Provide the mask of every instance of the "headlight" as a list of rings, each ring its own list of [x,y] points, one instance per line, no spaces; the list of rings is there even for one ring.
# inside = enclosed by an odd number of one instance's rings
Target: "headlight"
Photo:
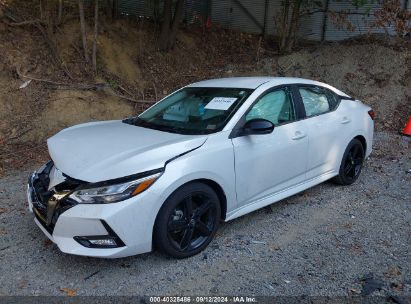
[[[68,197],[80,203],[112,203],[128,199],[129,198],[135,196],[149,188],[162,173],[157,173],[152,175],[132,181],[125,182],[123,183],[104,186],[86,189],[82,189],[75,191]]]

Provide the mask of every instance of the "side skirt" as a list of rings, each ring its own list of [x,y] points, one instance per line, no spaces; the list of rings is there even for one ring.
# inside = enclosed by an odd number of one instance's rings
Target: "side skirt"
[[[339,174],[333,170],[328,172],[304,182],[283,190],[253,202],[247,204],[228,213],[225,222],[229,221],[246,214],[277,202],[283,199],[296,194],[309,188],[319,184]]]

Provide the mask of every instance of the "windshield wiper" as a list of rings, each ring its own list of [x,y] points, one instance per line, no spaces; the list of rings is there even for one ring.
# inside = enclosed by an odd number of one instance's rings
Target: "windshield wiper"
[[[161,125],[156,124],[149,122],[148,122],[137,117],[136,121],[136,125],[149,128],[152,129],[173,133],[184,133],[183,129],[171,126]]]
[[[122,121],[126,123],[133,125],[147,128],[156,130],[161,131],[178,134],[187,135],[194,135],[206,134],[210,133],[206,130],[193,130],[182,128],[181,128],[174,126],[160,125],[145,121],[145,120],[141,119],[138,117],[132,117],[134,118],[129,118]]]

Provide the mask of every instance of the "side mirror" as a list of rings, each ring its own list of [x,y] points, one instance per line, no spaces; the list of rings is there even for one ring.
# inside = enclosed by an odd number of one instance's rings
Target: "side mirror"
[[[253,119],[249,121],[247,121],[242,130],[242,135],[251,135],[256,134],[254,135],[269,134],[274,130],[274,124],[268,120],[264,119]]]

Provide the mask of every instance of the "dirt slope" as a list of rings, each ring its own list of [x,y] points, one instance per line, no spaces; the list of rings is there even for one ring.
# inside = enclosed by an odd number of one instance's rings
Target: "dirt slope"
[[[144,107],[109,95],[105,91],[62,90],[44,82],[32,81],[26,88],[18,89],[26,81],[19,76],[17,71],[34,77],[67,83],[83,83],[104,82],[110,86],[110,90],[141,100],[156,100],[173,90],[194,81],[208,78],[244,75],[294,76],[310,78],[326,82],[339,88],[371,105],[377,112],[377,129],[398,130],[411,112],[411,50],[409,42],[394,45],[378,42],[344,43],[310,46],[285,56],[276,56],[269,47],[258,49],[258,37],[214,29],[204,35],[200,29],[183,29],[180,33],[175,49],[166,54],[156,51],[156,33],[152,25],[146,21],[138,23],[125,20],[120,20],[110,23],[102,21],[98,43],[98,72],[95,76],[81,57],[81,47],[77,20],[67,20],[52,37],[64,65],[70,72],[73,79],[69,79],[58,65],[52,63],[50,50],[39,32],[33,27],[11,27],[0,20],[0,72],[0,172],[23,165],[33,159],[47,158],[45,139],[65,127],[86,121],[123,118],[140,112]]]
[[[334,44],[303,50],[287,56],[280,57],[278,61],[283,73],[287,75],[291,74],[299,77],[319,79],[337,87],[354,97],[359,99],[368,104],[376,110],[378,129],[384,128],[394,130],[398,130],[405,121],[406,114],[411,115],[411,49],[406,47],[398,49],[376,43],[368,43],[366,44]]]

